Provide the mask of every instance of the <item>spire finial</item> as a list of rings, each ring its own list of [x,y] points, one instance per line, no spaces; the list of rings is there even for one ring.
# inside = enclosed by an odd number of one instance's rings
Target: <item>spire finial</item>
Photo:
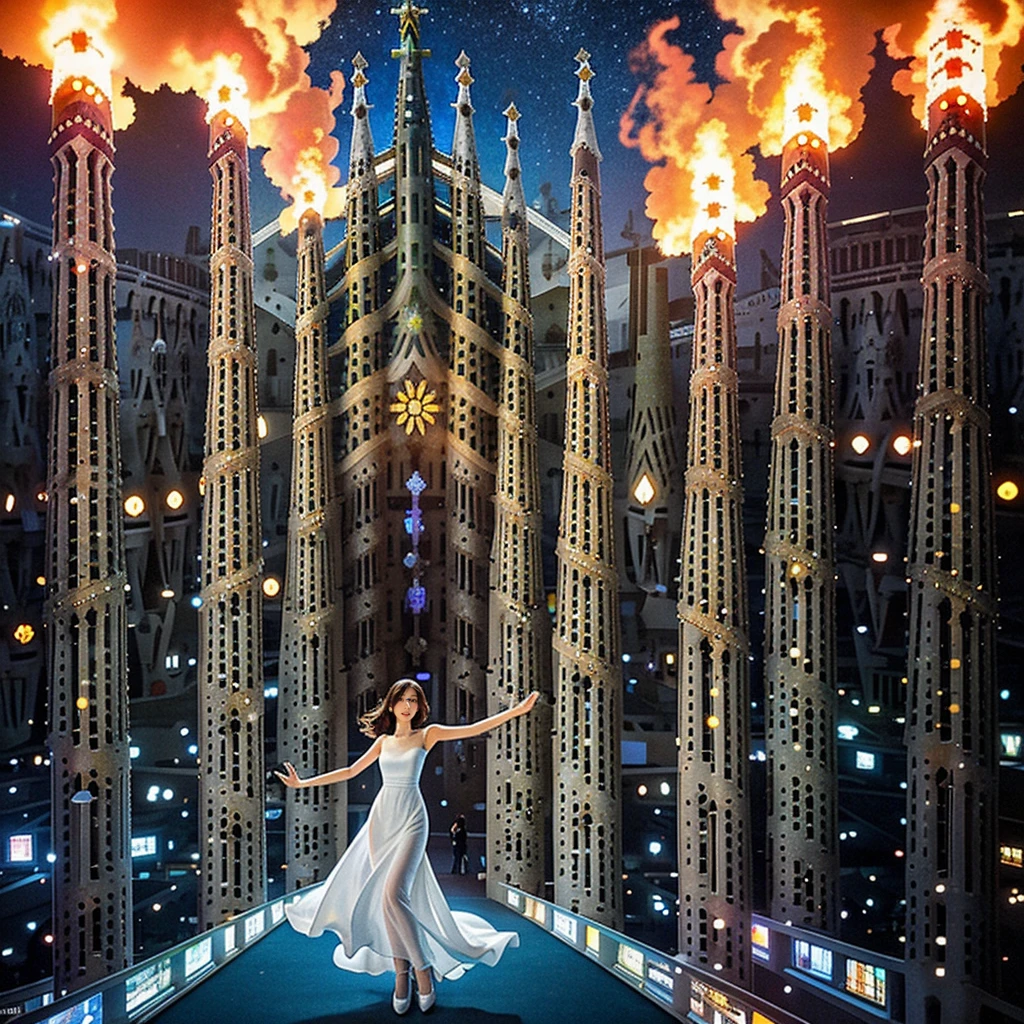
[[[521,115],[513,101],[503,113],[510,122],[516,122],[521,116]]]
[[[369,63],[359,51],[352,60],[352,64],[355,69],[352,79],[352,84],[354,88],[359,89],[363,88],[368,83],[368,79],[365,73],[365,69],[369,67]]]
[[[470,72],[471,61],[463,49],[454,64],[461,69],[455,78],[456,83],[463,87],[467,88],[475,81]]]
[[[406,0],[402,6],[391,8],[390,13],[399,17],[399,27],[400,51],[411,51],[419,48],[420,29],[419,20],[422,15],[430,13],[427,7],[419,7],[411,0]]]
[[[593,100],[590,88],[590,81],[595,75],[590,65],[590,53],[581,47],[574,58],[579,65],[575,73],[579,80],[579,89],[574,104],[578,109],[577,125],[574,140],[569,152],[574,155],[580,146],[586,146],[600,160],[601,154],[597,144],[596,133],[592,114]]]

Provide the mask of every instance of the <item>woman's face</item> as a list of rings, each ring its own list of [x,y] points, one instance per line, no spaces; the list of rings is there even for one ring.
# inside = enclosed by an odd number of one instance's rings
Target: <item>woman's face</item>
[[[416,691],[413,687],[406,687],[393,706],[392,711],[397,720],[411,722],[415,717],[419,709],[419,700]]]

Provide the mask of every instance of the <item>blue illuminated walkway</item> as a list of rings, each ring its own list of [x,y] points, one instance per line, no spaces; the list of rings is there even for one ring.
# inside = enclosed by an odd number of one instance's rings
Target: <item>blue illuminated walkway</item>
[[[499,904],[481,897],[450,897],[452,907],[485,916],[498,929],[519,931],[520,946],[507,951],[497,967],[476,966],[457,981],[439,983],[437,1004],[428,1016],[439,1023],[483,1024],[670,1024],[674,1018],[548,933]],[[390,1003],[394,975],[375,977],[342,971],[334,967],[331,957],[338,940],[330,933],[314,940],[298,934],[285,923],[153,1019],[161,1024],[364,1024],[397,1020]],[[415,1003],[403,1020],[414,1021],[424,1019]]]

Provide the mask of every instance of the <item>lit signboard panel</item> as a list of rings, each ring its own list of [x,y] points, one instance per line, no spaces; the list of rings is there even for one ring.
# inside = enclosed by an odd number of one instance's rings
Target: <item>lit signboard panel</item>
[[[770,929],[765,925],[757,923],[751,925],[751,949],[752,955],[756,958],[766,961],[770,960]]]
[[[263,932],[265,925],[263,912],[261,911],[251,915],[245,919],[245,942],[248,943]]]
[[[690,989],[690,1014],[706,1024],[747,1024],[746,1010],[732,1002],[729,996],[694,978],[691,978]]]
[[[577,941],[577,922],[575,918],[557,910],[553,910],[553,930],[574,945]]]
[[[618,948],[616,964],[630,974],[640,979],[644,979],[644,955],[640,950],[620,942]]]
[[[8,863],[30,863],[35,860],[34,849],[34,838],[32,834],[11,835],[8,839]]]
[[[88,997],[80,1003],[57,1013],[46,1018],[44,1024],[103,1024],[103,1008],[102,991]]]
[[[171,957],[166,957],[145,967],[128,978],[126,984],[126,1009],[129,1014],[174,989],[171,980]]]
[[[596,954],[600,952],[600,932],[598,928],[588,924],[585,930],[585,943],[587,950]]]
[[[212,937],[208,937],[185,949],[185,977],[190,978],[211,964],[213,959],[212,950]]]

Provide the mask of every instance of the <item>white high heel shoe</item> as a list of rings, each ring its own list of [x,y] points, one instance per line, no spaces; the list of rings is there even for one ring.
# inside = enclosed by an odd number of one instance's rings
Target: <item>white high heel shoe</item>
[[[407,980],[407,994],[404,998],[400,998],[397,993],[393,993],[392,1004],[394,1012],[398,1015],[403,1015],[408,1012],[412,1001],[412,986],[409,977],[410,972],[407,970],[403,973]],[[400,973],[396,972],[396,982]]]
[[[433,1007],[436,1001],[436,982],[432,977],[431,982],[431,990],[424,995],[420,990],[417,982],[417,1001],[421,1012],[426,1013]]]

